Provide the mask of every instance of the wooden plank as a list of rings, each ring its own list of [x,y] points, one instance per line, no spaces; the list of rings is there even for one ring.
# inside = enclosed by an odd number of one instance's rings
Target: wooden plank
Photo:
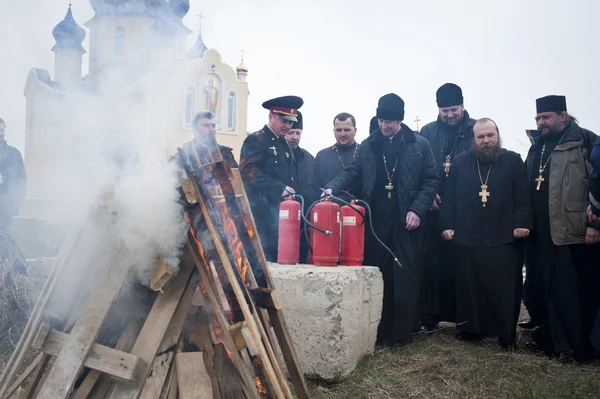
[[[177,374],[176,367],[174,367],[174,371],[172,376],[168,394],[167,398],[170,399],[178,399],[178,379]]]
[[[10,397],[14,393],[18,390],[27,378],[31,375],[41,362],[44,358],[44,354],[40,353],[28,367],[10,387],[6,392],[6,396]],[[19,397],[23,397],[24,393],[22,391],[19,395]]]
[[[171,389],[174,385],[174,380],[176,380],[176,376],[175,372],[176,372],[175,362],[171,362],[166,380],[161,392],[161,393],[158,399],[168,399]]]
[[[126,382],[135,383],[138,377],[139,371],[144,365],[144,361],[137,356],[112,348],[97,344],[93,344],[91,349],[88,355],[83,362],[83,366],[111,375]],[[69,335],[52,329],[42,347],[42,351],[53,356],[58,356],[61,352],[69,340]]]
[[[254,381],[240,356],[238,351],[231,353],[231,362],[239,374],[241,380],[247,392],[247,399],[260,399],[260,397],[254,388]],[[218,300],[212,288],[211,284],[204,284],[207,296],[209,300],[210,304],[218,323],[222,326],[227,326],[228,322],[218,308]],[[190,240],[188,239],[187,247],[190,254],[202,281],[210,282],[210,280],[204,264],[198,257],[196,250]],[[228,330],[224,330],[223,336],[224,346],[234,349],[235,345],[231,336]]]
[[[106,212],[100,209],[93,208],[85,219],[85,221],[77,230],[74,234],[69,236],[61,248],[59,255],[48,276],[29,318],[25,328],[6,366],[4,371],[0,376],[0,398],[4,397],[11,382],[20,368],[24,357],[28,349],[36,334],[46,308],[53,293],[54,287],[57,281],[66,268],[67,271],[73,267],[72,259],[74,250],[85,241],[85,233],[89,230],[88,223],[97,219],[103,221],[106,217]],[[45,369],[45,360],[44,365],[41,369]],[[38,380],[39,376],[33,379]]]
[[[174,357],[184,324],[197,284],[197,278],[191,278],[170,322],[151,367],[148,378],[145,380],[139,399],[154,399],[159,397],[165,383],[172,361]],[[191,261],[188,259],[188,269],[192,269]]]
[[[178,274],[164,289],[164,294],[160,294],[156,299],[134,346],[131,353],[145,360],[146,366],[141,374],[141,382],[145,381],[150,371],[150,367],[162,342],[172,318],[191,277],[192,273],[192,268],[190,264],[186,263],[182,263],[181,268]],[[135,398],[140,394],[142,387],[139,383],[137,386],[130,386],[121,382],[117,382],[109,398],[115,399],[119,398],[126,399]]]
[[[284,358],[286,365],[294,386],[295,392],[299,399],[310,399],[310,395],[288,330],[283,311],[282,311],[274,291],[273,290],[271,300],[274,306],[267,310],[268,314]],[[248,198],[245,191],[239,170],[232,169],[233,180],[231,182],[236,198],[241,210],[245,225],[250,227],[256,232],[256,225],[249,205]],[[262,288],[274,289],[268,266],[258,235],[254,235],[249,238],[251,238],[253,247],[260,263],[260,267],[267,285]],[[268,325],[262,324],[266,330],[270,330]]]
[[[135,342],[135,340],[141,327],[141,320],[130,320],[125,329],[121,334],[115,348],[116,350],[126,352],[128,353],[132,348]],[[87,398],[91,391],[92,391],[103,374],[97,370],[90,370],[90,371],[84,380],[78,388],[72,399],[83,399]],[[99,383],[97,389],[101,389]]]
[[[276,398],[285,398],[284,390],[281,385],[287,384],[287,381],[279,381],[262,343],[261,336],[243,291],[247,287],[239,285],[236,273],[237,269],[232,266],[228,252],[225,247],[223,241],[227,242],[218,231],[213,221],[211,211],[208,206],[210,199],[205,196],[203,192],[199,191],[200,195],[199,208],[204,216],[204,221],[207,229],[212,239],[215,249],[218,254],[230,285],[250,330],[252,332],[251,336],[258,351],[259,366],[263,368],[268,384]]]
[[[96,286],[92,293],[83,306],[81,314],[73,329],[58,355],[39,394],[42,398],[65,398],[70,395],[76,381],[86,359],[92,348],[113,301],[117,298],[122,284],[129,268],[123,262],[123,255],[121,251],[115,251],[108,265],[100,265],[100,281],[96,280]]]
[[[213,399],[213,394],[211,380],[206,370],[202,352],[191,352],[183,353],[176,354],[176,362],[179,399]]]

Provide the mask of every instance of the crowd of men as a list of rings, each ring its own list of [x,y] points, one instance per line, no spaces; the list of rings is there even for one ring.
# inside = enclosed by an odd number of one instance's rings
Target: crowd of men
[[[278,212],[281,199],[291,193],[301,194],[309,203],[326,194],[358,197],[369,203],[375,235],[391,249],[400,264],[380,246],[372,232],[366,231],[364,264],[379,266],[384,278],[383,315],[378,329],[378,342],[383,345],[409,344],[415,332],[438,329],[440,322],[456,322],[458,339],[468,341],[497,336],[500,346],[512,351],[516,345],[516,331],[522,299],[532,319],[521,322],[521,327],[534,330],[526,345],[552,355],[566,353],[582,364],[592,358],[595,345],[600,350],[600,290],[595,289],[600,281],[600,142],[595,134],[581,126],[567,111],[565,96],[548,96],[536,99],[537,130],[527,131],[532,144],[525,163],[519,154],[503,148],[498,126],[491,118],[472,119],[465,109],[461,87],[447,82],[435,93],[440,116],[417,133],[404,124],[404,100],[393,92],[380,98],[370,126],[370,136],[361,143],[356,142],[356,118],[345,112],[333,117],[334,144],[321,149],[314,157],[300,146],[303,130],[302,99],[295,96],[278,97],[262,104],[269,112],[266,126],[246,138],[241,150],[239,168],[246,187],[266,257],[271,261],[277,261]],[[522,272],[524,262],[527,268],[525,285]],[[301,246],[304,257],[308,249],[305,242]]]
[[[239,166],[267,261],[277,261],[279,210],[281,199],[291,193],[301,194],[309,204],[325,194],[361,198],[370,205],[374,234],[391,250],[398,261],[382,248],[374,235],[366,230],[364,264],[380,267],[384,282],[383,312],[378,332],[378,344],[392,346],[410,343],[414,334],[423,330],[435,331],[441,322],[456,322],[457,339],[468,341],[497,336],[500,346],[513,351],[522,300],[531,318],[520,323],[520,327],[533,330],[527,346],[551,355],[565,353],[584,364],[600,351],[600,199],[600,139],[568,113],[565,96],[552,95],[536,99],[536,130],[526,131],[532,144],[525,161],[515,152],[503,148],[499,128],[491,118],[472,119],[465,109],[462,89],[449,82],[438,89],[435,96],[440,116],[417,133],[404,124],[404,100],[393,92],[380,98],[369,129],[370,136],[360,144],[356,140],[356,117],[346,112],[333,117],[333,136],[335,143],[320,150],[315,157],[300,146],[303,131],[302,98],[295,96],[278,97],[262,104],[269,112],[266,126],[246,138],[241,149]],[[26,176],[20,152],[4,142],[5,124],[0,118],[0,229],[7,231],[24,193]],[[193,119],[194,144],[200,158],[207,154],[204,140],[216,134],[215,117],[209,112],[200,112]],[[219,145],[223,159],[233,168],[239,167],[231,148]],[[301,242],[302,262],[308,257],[308,242]],[[526,265],[526,279],[523,285],[522,265]]]

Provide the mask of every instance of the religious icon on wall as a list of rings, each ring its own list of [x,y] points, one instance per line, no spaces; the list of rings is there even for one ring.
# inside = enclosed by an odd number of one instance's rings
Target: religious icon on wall
[[[215,75],[211,74],[206,76],[204,80],[204,84],[202,92],[203,94],[203,109],[210,112],[214,114],[216,120],[219,120],[220,90],[220,79]]]

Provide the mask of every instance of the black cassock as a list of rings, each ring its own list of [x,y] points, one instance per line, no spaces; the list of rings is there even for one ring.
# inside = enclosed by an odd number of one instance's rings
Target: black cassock
[[[514,238],[513,231],[517,228],[532,229],[532,217],[526,169],[521,157],[514,152],[503,149],[501,155],[493,164],[480,162],[481,179],[478,171],[477,158],[474,152],[470,151],[457,156],[446,185],[444,206],[441,213],[440,230],[455,230],[453,242],[456,255],[456,321],[459,329],[466,332],[499,338],[506,341],[514,341],[520,305],[522,282],[523,244]],[[484,208],[482,182],[486,181],[488,173],[487,188],[489,194]]]

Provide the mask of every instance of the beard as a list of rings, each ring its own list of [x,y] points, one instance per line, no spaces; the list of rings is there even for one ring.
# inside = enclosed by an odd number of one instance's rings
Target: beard
[[[501,143],[499,140],[496,144],[490,145],[483,145],[479,147],[473,142],[472,148],[475,152],[477,157],[481,162],[485,163],[489,163],[497,161],[501,153],[502,147]]]

